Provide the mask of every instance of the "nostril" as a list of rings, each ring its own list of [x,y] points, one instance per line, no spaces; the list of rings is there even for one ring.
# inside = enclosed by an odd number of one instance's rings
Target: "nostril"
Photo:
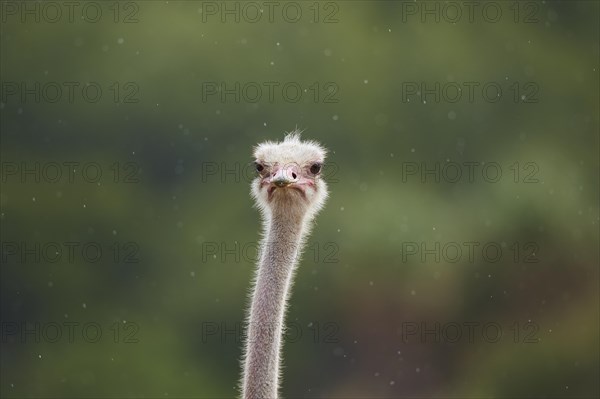
[[[295,180],[297,177],[296,173],[292,173],[292,176]]]

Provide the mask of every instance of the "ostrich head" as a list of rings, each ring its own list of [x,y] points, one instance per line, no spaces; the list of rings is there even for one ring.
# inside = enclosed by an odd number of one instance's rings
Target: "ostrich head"
[[[255,165],[258,175],[252,184],[252,194],[259,208],[267,215],[288,215],[301,217],[305,215],[314,216],[323,206],[327,197],[327,186],[320,176],[326,153],[325,149],[314,141],[301,141],[299,132],[295,131],[286,135],[282,142],[274,142],[268,141],[260,144],[254,149]]]

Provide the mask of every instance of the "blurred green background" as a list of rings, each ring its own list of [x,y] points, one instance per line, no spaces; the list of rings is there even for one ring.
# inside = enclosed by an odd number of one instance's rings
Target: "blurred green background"
[[[242,328],[261,225],[249,195],[251,147],[262,140],[282,138],[285,130],[304,129],[303,137],[318,140],[330,150],[325,173],[332,194],[310,238],[296,278],[287,319],[291,330],[284,348],[283,397],[598,397],[599,393],[599,243],[599,2],[480,2],[471,15],[465,3],[368,1],[266,3],[167,1],[75,3],[71,20],[68,5],[2,1],[1,48],[1,241],[1,397],[11,398],[236,397]],[[455,183],[449,163],[461,165],[463,176]],[[440,178],[420,172],[439,167]],[[475,162],[473,179],[467,177],[469,162]],[[223,86],[229,94],[211,90]]]

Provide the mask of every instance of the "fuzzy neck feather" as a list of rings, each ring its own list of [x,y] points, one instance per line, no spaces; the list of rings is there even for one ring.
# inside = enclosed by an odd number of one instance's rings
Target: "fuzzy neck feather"
[[[260,259],[256,276],[249,314],[244,360],[244,372],[242,382],[242,399],[277,399],[280,376],[281,349],[286,307],[294,274],[302,248],[304,236],[308,234],[311,215],[304,213],[292,213],[276,210],[274,214],[263,212],[264,237],[262,241]]]

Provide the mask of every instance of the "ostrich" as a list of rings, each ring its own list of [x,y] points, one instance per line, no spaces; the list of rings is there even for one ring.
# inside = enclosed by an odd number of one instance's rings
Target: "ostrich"
[[[319,177],[326,152],[317,142],[300,140],[300,132],[296,131],[287,134],[282,142],[267,141],[254,148],[255,165],[259,176],[252,182],[252,195],[261,214],[263,231],[259,261],[253,286],[242,366],[242,399],[277,399],[280,378],[281,344],[286,307],[294,274],[305,239],[310,232],[312,221],[325,202],[328,195],[326,183]]]

